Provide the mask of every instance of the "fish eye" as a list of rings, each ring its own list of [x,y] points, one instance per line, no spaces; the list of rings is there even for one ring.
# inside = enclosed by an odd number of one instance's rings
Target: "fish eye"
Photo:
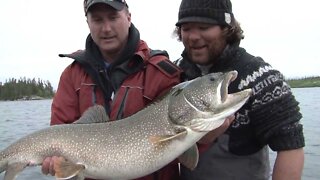
[[[215,81],[215,78],[214,77],[210,77],[209,81],[210,80],[211,81]]]

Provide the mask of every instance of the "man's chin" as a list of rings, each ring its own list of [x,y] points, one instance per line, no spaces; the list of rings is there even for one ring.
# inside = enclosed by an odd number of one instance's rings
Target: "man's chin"
[[[120,50],[118,50],[119,48],[109,46],[105,46],[101,48],[100,49],[100,50],[106,53],[110,53],[111,54],[118,53],[116,52]]]
[[[191,61],[194,63],[201,65],[206,65],[210,64],[209,60],[207,59],[209,58],[196,56],[191,56]]]

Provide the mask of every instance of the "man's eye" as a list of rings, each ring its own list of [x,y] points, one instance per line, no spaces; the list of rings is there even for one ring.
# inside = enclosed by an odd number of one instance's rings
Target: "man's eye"
[[[102,20],[102,18],[93,18],[93,21],[96,22],[101,22]]]
[[[180,29],[185,32],[186,32],[190,30],[190,28],[187,28],[185,27]]]
[[[111,15],[110,20],[116,20],[117,18],[117,16],[112,16]]]
[[[199,29],[202,30],[206,30],[210,27],[206,26],[200,26]]]

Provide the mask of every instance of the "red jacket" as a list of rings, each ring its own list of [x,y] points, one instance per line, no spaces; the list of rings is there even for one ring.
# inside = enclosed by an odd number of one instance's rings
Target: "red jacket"
[[[140,41],[137,52],[136,50],[135,56],[139,56],[143,63],[143,68],[139,71],[126,77],[114,94],[113,99],[110,103],[110,119],[114,120],[132,115],[143,108],[157,97],[168,90],[173,86],[180,82],[180,69],[168,60],[167,56],[157,55],[150,58],[150,51],[145,42]],[[52,109],[51,124],[71,123],[78,119],[88,107],[98,104],[105,105],[105,99],[102,90],[98,87],[94,81],[79,62],[75,61],[65,69],[60,78],[59,85],[52,104]],[[144,180],[163,179],[161,180],[178,179],[179,173],[177,163],[172,163],[152,175],[151,175],[139,179]],[[129,61],[127,64],[128,68],[133,64]]]

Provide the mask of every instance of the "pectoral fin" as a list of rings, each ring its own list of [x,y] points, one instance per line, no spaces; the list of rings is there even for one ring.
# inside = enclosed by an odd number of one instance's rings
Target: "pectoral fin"
[[[198,145],[193,145],[192,147],[185,152],[178,158],[180,163],[191,170],[195,169],[196,165],[197,166],[199,158],[199,152],[197,146]]]
[[[13,164],[9,164],[6,170],[6,172],[4,176],[4,180],[14,180],[17,174],[23,170],[28,164],[26,163],[11,163]]]
[[[54,162],[55,177],[61,180],[73,178],[78,175],[80,175],[75,179],[83,179],[82,176],[82,172],[85,168],[85,166],[80,164],[75,164],[71,162],[65,161],[64,159],[60,159]]]
[[[179,128],[179,132],[177,134],[171,135],[155,136],[151,136],[149,139],[151,143],[156,144],[172,140],[174,139],[183,137],[187,135],[187,131],[188,130]]]
[[[203,119],[195,119],[189,122],[191,123],[190,128],[195,131],[202,132],[206,132],[211,131],[221,126],[225,120],[224,118],[220,119],[213,120]]]

